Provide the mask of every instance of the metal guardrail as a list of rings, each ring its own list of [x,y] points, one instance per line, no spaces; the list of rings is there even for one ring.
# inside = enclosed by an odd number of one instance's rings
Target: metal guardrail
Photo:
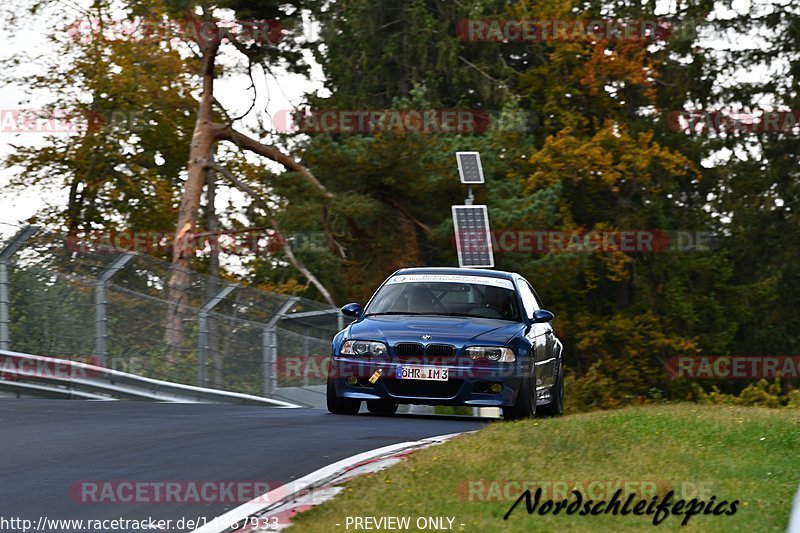
[[[65,397],[87,399],[128,399],[180,403],[229,403],[251,405],[265,405],[284,408],[296,408],[301,406],[284,401],[247,394],[199,387],[155,379],[75,361],[0,350],[0,389],[21,394],[54,397]]]
[[[114,238],[114,231],[64,233],[34,226],[0,223],[0,349],[63,359],[81,361],[157,380],[296,402],[281,396],[282,389],[325,385],[327,376],[320,362],[329,355],[332,337],[344,327],[345,318],[338,308],[294,295],[277,293],[193,271],[187,273],[191,280],[180,299],[185,315],[179,323],[170,323],[171,309],[170,281],[174,268],[171,262],[137,251],[112,247],[134,241]]]

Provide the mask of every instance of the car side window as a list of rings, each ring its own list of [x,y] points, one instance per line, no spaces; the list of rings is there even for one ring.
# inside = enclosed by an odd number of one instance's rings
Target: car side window
[[[525,312],[528,318],[532,318],[534,312],[540,308],[536,298],[532,289],[528,283],[521,279],[518,279],[517,282]]]

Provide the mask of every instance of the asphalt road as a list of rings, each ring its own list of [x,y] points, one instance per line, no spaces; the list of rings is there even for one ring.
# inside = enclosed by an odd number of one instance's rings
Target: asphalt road
[[[357,453],[399,442],[476,429],[487,422],[468,418],[399,415],[388,419],[364,414],[353,417],[306,409],[280,409],[246,406],[22,399],[0,399],[0,531],[20,531],[21,522],[8,522],[12,517],[39,525],[39,519],[173,519],[209,520],[244,502],[238,501],[261,483],[269,483],[271,488],[301,477],[317,469]],[[160,482],[171,482],[181,490],[171,496],[156,488]],[[151,484],[147,494],[134,495],[125,481],[141,487]],[[52,523],[44,531],[80,531],[73,526],[57,528]],[[204,495],[191,492],[192,488],[207,488],[215,487]],[[213,492],[217,487],[225,496],[219,497]],[[121,503],[131,497],[134,502]]]

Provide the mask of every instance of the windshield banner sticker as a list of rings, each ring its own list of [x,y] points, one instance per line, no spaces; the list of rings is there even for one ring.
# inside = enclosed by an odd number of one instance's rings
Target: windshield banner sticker
[[[506,279],[478,276],[442,274],[414,274],[410,275],[401,275],[393,276],[386,284],[430,282],[459,283],[477,284],[505,288],[505,289],[514,290],[513,281]]]

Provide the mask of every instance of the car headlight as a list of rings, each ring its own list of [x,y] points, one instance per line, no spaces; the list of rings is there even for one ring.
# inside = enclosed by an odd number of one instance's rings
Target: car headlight
[[[513,362],[516,358],[512,349],[500,347],[468,347],[466,350],[466,354],[474,360],[479,359],[487,359],[491,361],[502,362]]]
[[[386,355],[387,353],[387,348],[385,344],[381,342],[369,341],[362,341],[348,340],[343,343],[341,353],[345,355],[381,356]]]

